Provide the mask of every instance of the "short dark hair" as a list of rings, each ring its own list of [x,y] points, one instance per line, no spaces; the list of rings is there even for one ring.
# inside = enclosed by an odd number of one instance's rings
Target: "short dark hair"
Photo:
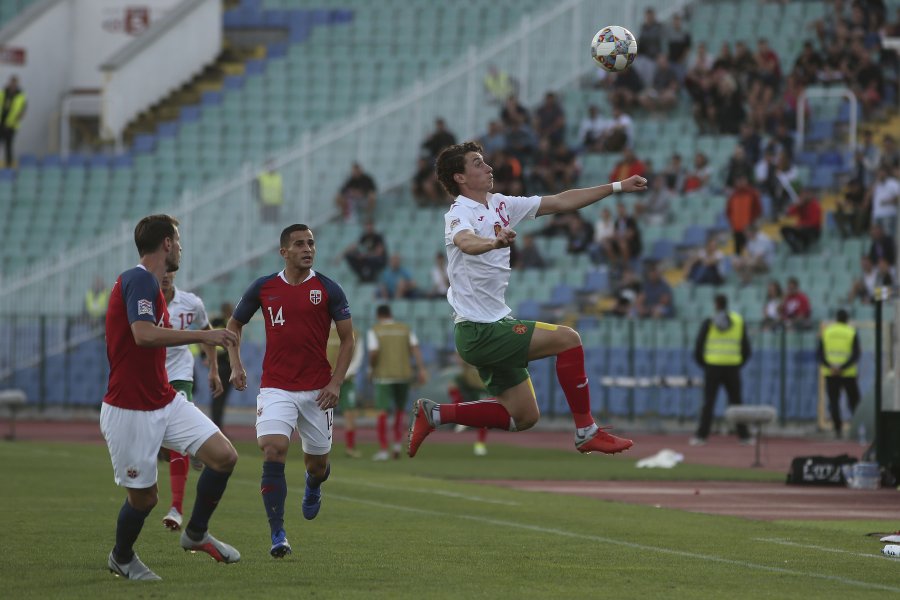
[[[178,219],[166,214],[156,214],[142,218],[135,227],[134,234],[135,243],[140,256],[142,257],[158,250],[161,245],[166,238],[175,238],[175,228],[179,223]]]
[[[849,319],[849,315],[846,309],[839,309],[836,314],[836,320],[841,323],[847,323]]]
[[[715,306],[717,310],[726,310],[728,307],[728,301],[727,297],[723,294],[717,294],[714,299]]]
[[[390,306],[386,304],[382,304],[377,307],[376,312],[376,316],[380,318],[391,318],[392,314]]]
[[[483,154],[483,147],[477,142],[470,141],[459,144],[452,145],[445,148],[441,151],[436,160],[436,171],[438,180],[447,192],[454,197],[460,195],[460,190],[458,185],[454,179],[454,174],[463,173],[465,168],[465,155],[470,152],[475,152]]]
[[[309,227],[304,224],[292,224],[284,229],[281,233],[280,238],[280,247],[287,248],[290,242],[290,238],[292,233],[298,231],[308,231]]]

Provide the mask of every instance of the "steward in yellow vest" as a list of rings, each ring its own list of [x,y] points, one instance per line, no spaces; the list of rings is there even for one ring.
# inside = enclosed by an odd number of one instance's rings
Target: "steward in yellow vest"
[[[837,438],[842,437],[842,418],[840,406],[841,391],[845,389],[851,413],[855,412],[860,400],[860,393],[857,379],[859,358],[861,354],[859,340],[856,329],[848,324],[849,316],[845,309],[837,310],[836,321],[824,327],[818,346],[818,358],[821,365],[821,372],[825,379],[826,391],[829,401],[829,410]]]
[[[279,217],[280,209],[284,202],[283,189],[283,179],[281,174],[275,170],[275,164],[271,160],[266,163],[266,170],[260,173],[256,179],[256,194],[261,207],[261,218],[263,222],[270,223],[276,222]]]
[[[750,357],[751,349],[743,318],[738,313],[728,310],[727,298],[720,294],[715,297],[715,316],[704,321],[698,333],[695,345],[695,360],[704,370],[704,401],[697,430],[691,441],[691,445],[704,445],[710,433],[717,394],[720,387],[724,387],[729,405],[742,405],[742,396],[740,370]],[[742,443],[751,441],[746,425],[737,425],[737,433]]]
[[[99,322],[103,320],[106,314],[110,295],[110,290],[104,286],[103,280],[98,278],[91,289],[87,290],[85,294],[85,311],[92,322]]]
[[[4,141],[5,149],[5,166],[10,169],[15,163],[13,144],[15,136],[27,109],[27,98],[19,86],[17,77],[12,76],[5,87],[0,92],[0,137]]]

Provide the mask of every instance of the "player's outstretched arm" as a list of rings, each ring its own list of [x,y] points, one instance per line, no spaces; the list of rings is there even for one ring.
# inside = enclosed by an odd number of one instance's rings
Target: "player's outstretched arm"
[[[236,336],[236,343],[232,346],[226,348],[228,352],[231,369],[231,374],[230,381],[234,388],[239,391],[246,389],[247,383],[247,378],[246,371],[242,363],[240,352],[240,344],[242,336],[243,323],[231,317],[226,325],[226,329]]]
[[[635,175],[623,181],[588,188],[567,190],[554,195],[542,197],[536,216],[540,216],[562,212],[567,212],[579,209],[599,201],[617,191],[629,193],[647,190],[647,180],[641,176]],[[622,187],[620,191],[617,184]]]
[[[472,255],[480,255],[495,249],[504,248],[509,247],[515,239],[517,234],[512,228],[502,228],[494,238],[480,237],[471,230],[462,230],[453,237],[453,242],[462,252]]]
[[[178,346],[197,343],[228,347],[237,343],[237,339],[232,332],[225,330],[178,330],[160,327],[148,321],[134,321],[131,325],[133,336],[137,345],[143,347],[165,347]]]

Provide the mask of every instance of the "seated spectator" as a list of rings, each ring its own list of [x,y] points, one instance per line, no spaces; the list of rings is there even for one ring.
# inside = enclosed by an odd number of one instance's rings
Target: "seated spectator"
[[[535,112],[535,129],[540,139],[547,139],[553,144],[564,142],[566,123],[565,113],[558,101],[556,94],[552,92],[547,92],[542,103]]]
[[[738,144],[735,148],[726,168],[725,183],[726,187],[733,187],[740,177],[745,177],[749,182],[754,176],[753,163],[747,159],[744,145]]]
[[[861,272],[859,277],[854,281],[848,294],[847,303],[850,304],[857,300],[864,304],[869,304],[874,301],[875,288],[881,286],[891,286],[894,279],[892,275],[891,268],[887,261],[882,259],[879,263],[879,268],[876,268],[869,255],[863,255],[860,260],[861,264]]]
[[[639,71],[642,79],[648,82],[652,79],[656,60],[660,54],[664,53],[665,47],[666,29],[662,22],[657,20],[655,11],[653,7],[645,9],[645,17],[638,36],[640,51],[635,59],[633,69]]]
[[[774,174],[775,180],[772,186],[772,193],[773,211],[778,215],[783,214],[786,209],[799,201],[799,191],[801,187],[798,170],[793,164],[789,153],[781,151],[778,156]]]
[[[534,131],[526,121],[522,121],[509,126],[506,132],[506,150],[508,154],[516,158],[520,163],[525,164],[529,163],[533,157],[538,146],[538,139]]]
[[[544,191],[553,194],[573,187],[578,171],[575,154],[568,147],[564,141],[552,142],[549,138],[545,138],[541,140],[539,151],[532,169],[533,174],[542,186]]]
[[[437,180],[436,173],[432,161],[428,159],[420,157],[417,163],[417,167],[411,183],[411,191],[416,204],[421,207],[436,206],[442,206],[446,205],[447,199],[446,193]]]
[[[877,265],[882,260],[886,261],[892,268],[896,263],[896,246],[894,238],[886,232],[882,226],[876,223],[871,228],[870,233],[871,243],[868,255],[873,265]]]
[[[522,164],[518,159],[508,153],[504,150],[495,151],[491,164],[493,168],[494,184],[493,191],[507,195],[514,196],[519,196],[524,195],[524,180]]]
[[[760,38],[757,44],[757,51],[755,55],[755,68],[749,82],[749,91],[746,98],[750,109],[750,119],[756,128],[764,128],[766,112],[780,86],[781,80],[780,58],[772,49],[765,38]]]
[[[578,140],[581,150],[588,152],[604,152],[607,132],[610,126],[610,120],[600,114],[598,107],[592,104],[588,109],[588,113],[583,119],[580,125],[578,133]]]
[[[680,158],[669,165],[666,172],[658,173],[654,171],[650,160],[645,161],[646,170],[644,175],[648,182],[646,191],[635,204],[635,215],[653,225],[663,225],[668,217],[672,199],[679,193],[679,185],[684,176],[679,176],[679,168]]]
[[[363,170],[359,163],[353,163],[350,176],[344,182],[335,200],[340,213],[344,219],[349,219],[360,210],[364,210],[367,219],[371,220],[374,215],[377,188],[373,178]]]
[[[865,194],[859,178],[854,177],[847,182],[844,193],[844,197],[839,201],[837,210],[835,212],[835,222],[842,238],[861,236],[866,229],[870,215],[865,206]]]
[[[609,152],[618,152],[632,145],[634,141],[634,128],[632,119],[620,106],[613,106],[612,111],[612,119],[605,134],[605,149]]]
[[[804,190],[800,196],[800,202],[791,206],[788,211],[788,216],[795,218],[795,225],[781,227],[782,237],[794,253],[803,253],[820,238],[822,219],[820,204],[810,190]]]
[[[884,79],[881,68],[874,61],[869,51],[861,47],[855,54],[855,61],[853,66],[854,76],[851,83],[854,92],[862,105],[864,115],[868,118],[874,117],[882,102],[882,90],[884,86]]]
[[[615,231],[615,224],[609,209],[603,206],[599,217],[594,224],[594,240],[590,251],[592,260],[596,263],[602,262],[608,256],[606,252],[607,245],[614,243]]]
[[[722,270],[722,263],[724,259],[724,254],[718,247],[716,236],[712,235],[707,238],[706,246],[698,250],[692,260],[686,263],[685,274],[686,278],[696,285],[720,285],[725,282]]]
[[[609,175],[609,182],[622,181],[634,175],[645,176],[646,167],[643,162],[637,158],[633,151],[629,148],[625,148],[620,161],[616,163]]]
[[[500,121],[496,120],[489,121],[488,131],[481,137],[480,142],[485,153],[485,155],[491,163],[496,152],[504,150],[506,142],[506,134]]]
[[[604,250],[609,261],[614,265],[618,265],[623,268],[633,259],[639,257],[642,251],[642,242],[640,229],[634,217],[629,215],[625,206],[621,202],[616,205],[617,214],[614,224],[615,232],[613,238],[606,238],[604,245]]]
[[[436,253],[435,257],[435,261],[431,269],[430,273],[432,285],[427,296],[432,299],[445,299],[450,285],[447,270],[446,257],[445,252],[441,251]]]
[[[379,287],[377,297],[381,299],[408,299],[417,298],[419,294],[416,284],[411,274],[402,264],[402,260],[399,254],[393,254],[390,258],[390,262],[387,268],[382,271],[379,281]]]
[[[772,280],[768,283],[765,302],[763,306],[763,315],[762,326],[764,330],[770,330],[782,326],[781,310],[783,303],[783,292],[780,283],[776,280]]]
[[[629,267],[625,267],[622,272],[614,293],[616,303],[611,312],[615,316],[622,318],[631,318],[635,316],[635,305],[638,297],[641,292],[641,283],[638,277]]]
[[[644,84],[636,68],[631,68],[614,74],[610,74],[612,81],[610,93],[609,102],[612,106],[633,106],[637,104],[639,95],[643,89]],[[642,57],[642,52],[638,52],[638,57]]]
[[[576,211],[570,219],[567,234],[567,254],[580,254],[588,251],[593,240],[594,234],[593,226]]]
[[[516,269],[544,269],[547,264],[535,242],[535,236],[530,234],[523,236],[521,245],[518,249],[515,262],[512,263],[512,267]]]
[[[383,236],[376,232],[373,221],[368,221],[365,226],[365,230],[356,244],[350,246],[344,251],[343,256],[351,268],[356,274],[361,282],[374,282],[387,263],[387,252]]]
[[[675,316],[675,309],[673,301],[673,293],[669,284],[662,276],[656,263],[652,261],[646,265],[645,278],[641,291],[638,295],[635,304],[635,311],[640,318],[671,318]]]
[[[761,157],[762,149],[762,139],[755,129],[748,123],[743,123],[740,128],[740,133],[738,141],[739,146],[743,148],[744,153],[743,156],[750,165],[756,164]]]
[[[666,54],[660,53],[657,57],[655,70],[649,86],[645,87],[640,94],[639,99],[641,106],[647,111],[668,111],[677,104],[679,91],[679,80],[677,72],[671,67]]]
[[[762,207],[759,192],[750,184],[746,177],[742,175],[737,180],[727,201],[725,213],[732,230],[734,246],[734,255],[740,256],[747,241],[746,231],[762,214]]]
[[[435,130],[422,142],[422,156],[430,160],[432,163],[443,149],[456,143],[456,136],[446,128],[446,124],[443,118],[437,118],[435,121]]]
[[[795,277],[788,278],[787,289],[787,293],[782,304],[780,313],[784,326],[790,329],[805,329],[811,327],[811,307],[808,297],[800,289],[798,281]]]
[[[792,73],[802,86],[808,86],[817,83],[818,72],[822,69],[823,63],[822,58],[815,49],[813,42],[807,39],[804,43],[800,54],[795,61]]]
[[[693,168],[686,174],[683,191],[686,193],[705,190],[709,184],[713,173],[712,168],[706,155],[700,151],[695,154]]]
[[[708,126],[701,129],[701,132],[714,132],[735,135],[739,132],[740,124],[745,120],[744,100],[739,83],[731,72],[718,68],[714,73],[714,83],[712,87],[712,101],[708,109],[707,120]]]
[[[882,139],[882,145],[880,153],[880,164],[886,167],[888,174],[897,172],[900,167],[900,148],[896,142],[895,138],[889,134],[885,134]]]
[[[749,225],[747,232],[748,240],[742,255],[736,256],[732,259],[732,266],[744,284],[749,284],[754,275],[769,272],[775,257],[775,243],[756,225]]]
[[[504,127],[509,128],[520,124],[529,122],[530,118],[529,112],[524,106],[520,104],[515,94],[511,94],[507,97],[500,114],[500,119]]]
[[[668,163],[662,173],[664,180],[664,184],[666,188],[676,193],[680,193],[684,188],[684,184],[686,177],[686,171],[683,165],[681,154],[675,153],[671,155]]]
[[[675,71],[678,76],[679,81],[683,80],[687,68],[686,64],[688,55],[690,51],[692,43],[691,33],[684,29],[681,14],[675,13],[672,18],[672,22],[666,33],[667,50],[669,63]]]
[[[896,232],[898,200],[900,200],[900,182],[893,177],[883,158],[882,165],[878,168],[875,181],[868,191],[866,198],[866,206],[870,207],[871,213],[871,223],[880,225],[884,231]]]

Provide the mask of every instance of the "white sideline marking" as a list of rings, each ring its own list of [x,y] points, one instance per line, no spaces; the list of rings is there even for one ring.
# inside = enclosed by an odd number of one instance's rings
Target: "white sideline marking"
[[[414,493],[430,494],[482,503],[486,503],[510,506],[520,506],[519,502],[494,499],[442,490],[433,490],[408,487],[402,487],[358,481],[354,481],[353,485],[403,492]]]
[[[596,535],[576,533],[564,530],[465,514],[456,514],[380,502],[331,493],[331,498],[377,507],[432,516],[449,517],[506,527],[593,541],[616,545],[647,552],[654,552],[702,560],[751,569],[782,574],[825,580],[856,587],[894,592],[900,592],[900,587],[893,587],[880,584],[841,577],[807,572],[730,559],[717,556],[644,545]]]
[[[871,554],[861,553],[807,544],[801,544],[778,538],[754,538],[754,541],[758,541],[765,542],[787,546],[811,549],[826,552],[843,554],[847,554],[860,557],[879,559],[886,559],[891,560],[881,554]]]

